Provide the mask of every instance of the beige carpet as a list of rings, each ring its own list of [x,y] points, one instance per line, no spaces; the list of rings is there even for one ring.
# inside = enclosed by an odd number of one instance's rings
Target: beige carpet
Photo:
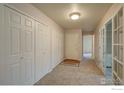
[[[81,62],[80,66],[79,67],[73,66],[69,66],[60,64],[51,72],[45,76],[34,85],[101,85],[105,83],[104,80],[104,76],[103,74],[95,64],[92,60],[88,60],[88,61]]]

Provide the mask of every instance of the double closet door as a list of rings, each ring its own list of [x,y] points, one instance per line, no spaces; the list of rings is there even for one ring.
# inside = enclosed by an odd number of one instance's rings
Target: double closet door
[[[5,7],[4,6],[5,14],[5,48],[5,70],[6,76],[5,76],[7,85],[8,84],[33,84],[34,82],[34,32],[35,28],[34,27],[34,23],[35,21],[29,17],[25,16],[24,15],[9,8]]]

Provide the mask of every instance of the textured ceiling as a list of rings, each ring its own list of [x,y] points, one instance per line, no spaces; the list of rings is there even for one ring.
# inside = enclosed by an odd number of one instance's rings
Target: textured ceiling
[[[48,4],[50,3],[44,4],[46,3],[39,3],[37,4],[38,3],[34,4],[33,5],[43,12],[49,17],[52,19],[58,24],[65,29],[69,29],[80,28],[84,31],[93,31],[96,27],[109,8],[112,4],[98,3],[97,4],[93,3],[87,3],[89,4],[83,3],[74,4],[68,3],[55,3],[57,4],[52,3]],[[74,13],[72,12],[79,12],[81,14],[80,19],[75,21],[70,19],[69,16],[70,13]]]

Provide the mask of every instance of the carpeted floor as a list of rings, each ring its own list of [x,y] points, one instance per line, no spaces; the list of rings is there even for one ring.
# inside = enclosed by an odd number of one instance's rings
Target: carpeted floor
[[[34,85],[101,85],[105,84],[105,81],[103,73],[100,71],[92,60],[88,60],[88,61],[81,62],[80,66],[79,67],[70,65],[71,66],[67,65],[64,65],[60,64],[51,72],[45,76]]]

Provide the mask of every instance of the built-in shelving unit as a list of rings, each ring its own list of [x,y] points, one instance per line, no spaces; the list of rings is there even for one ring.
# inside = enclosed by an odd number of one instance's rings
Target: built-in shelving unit
[[[123,48],[124,44],[124,42],[123,38],[124,40],[123,36],[124,38],[124,34],[123,19],[123,8],[121,8],[114,17],[113,20],[113,45],[112,43],[113,47],[113,80],[114,84],[124,84],[123,79],[124,81],[124,64],[123,60],[124,62],[124,55],[123,57],[124,50],[124,46]]]

